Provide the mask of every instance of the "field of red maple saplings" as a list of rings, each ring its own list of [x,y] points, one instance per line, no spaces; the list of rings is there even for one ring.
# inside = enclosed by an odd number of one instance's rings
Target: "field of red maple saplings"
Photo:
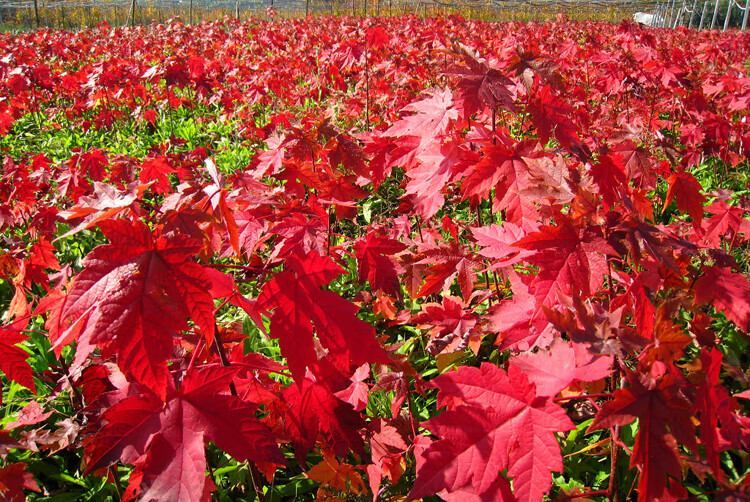
[[[0,35],[0,144],[0,313],[0,499],[11,501],[445,500],[449,501],[632,500],[743,500],[750,497],[750,375],[748,371],[750,312],[748,189],[750,133],[750,33],[641,28],[634,24],[554,22],[523,24],[405,16],[390,18],[321,18],[235,21],[112,28],[105,24],[79,32],[44,30]]]

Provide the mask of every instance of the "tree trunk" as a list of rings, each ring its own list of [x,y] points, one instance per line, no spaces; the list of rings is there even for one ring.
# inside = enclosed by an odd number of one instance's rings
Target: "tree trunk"
[[[694,0],[693,3],[691,10],[689,19],[688,28],[692,28],[695,15],[695,13],[697,6],[697,0]]]
[[[715,0],[716,2],[714,7],[714,11],[710,28],[711,30],[715,29],[718,17],[719,4],[719,0]]]
[[[731,16],[731,12],[733,4],[733,0],[729,0],[728,6],[724,23],[723,30],[725,32],[726,32],[729,26]]]
[[[129,24],[132,28],[135,24],[135,18],[136,0],[131,0],[130,13],[129,11],[128,18],[128,22],[125,24]]]
[[[708,0],[704,0],[703,6],[700,20],[698,30],[702,30],[704,25],[706,10],[707,10]]]

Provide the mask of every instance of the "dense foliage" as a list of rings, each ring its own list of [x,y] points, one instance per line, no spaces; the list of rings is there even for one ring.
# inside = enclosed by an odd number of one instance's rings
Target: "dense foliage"
[[[167,25],[68,32],[43,30],[0,38],[0,145],[4,153],[0,193],[0,272],[2,407],[0,494],[6,500],[279,500],[296,497],[324,500],[411,500],[437,495],[446,500],[535,500],[580,496],[595,500],[732,500],[750,496],[747,348],[750,319],[747,200],[750,139],[750,38],[747,34],[644,29],[631,23],[490,24],[459,19],[336,18]]]

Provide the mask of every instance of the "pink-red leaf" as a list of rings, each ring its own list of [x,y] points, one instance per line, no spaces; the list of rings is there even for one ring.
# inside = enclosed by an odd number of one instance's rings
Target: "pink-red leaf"
[[[433,385],[440,389],[439,403],[450,403],[450,409],[421,425],[441,438],[430,446],[424,454],[425,462],[418,471],[416,481],[407,500],[412,500],[446,490],[450,493],[470,485],[474,496],[483,496],[491,489],[500,472],[507,469],[508,475],[513,478],[515,495],[522,500],[541,500],[551,485],[551,470],[562,471],[563,464],[555,432],[573,429],[573,425],[560,407],[551,402],[551,398],[537,396],[534,387],[523,372],[511,363],[507,374],[495,366],[484,362],[480,368],[462,367],[457,371],[444,374],[434,380]]]

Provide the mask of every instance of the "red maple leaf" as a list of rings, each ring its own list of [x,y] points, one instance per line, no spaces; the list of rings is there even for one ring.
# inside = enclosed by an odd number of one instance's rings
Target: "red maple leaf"
[[[71,160],[71,162],[78,162],[81,171],[94,181],[100,181],[104,180],[106,173],[106,168],[110,165],[105,152],[100,149],[93,149],[85,153],[76,155]]]
[[[367,163],[362,147],[349,136],[341,133],[336,133],[326,144],[326,148],[331,166],[335,168],[341,165],[346,169],[358,175],[371,180],[373,177]]]
[[[406,464],[404,457],[408,447],[402,435],[393,424],[396,420],[380,419],[374,419],[369,424],[372,463],[366,467],[372,494],[377,494],[384,475],[390,479],[392,483],[397,483],[405,470]]]
[[[664,304],[659,307],[656,313],[653,335],[654,341],[646,347],[639,357],[642,362],[648,367],[659,361],[668,364],[683,356],[683,350],[692,340],[690,336],[684,332],[682,326],[676,323],[672,322],[671,318],[674,314],[666,308]]]
[[[720,247],[723,238],[729,241],[733,239],[737,239],[741,242],[746,240],[750,235],[750,221],[745,218],[747,211],[741,207],[735,206],[731,206],[723,201],[717,201],[705,208],[712,216],[703,220],[699,235],[702,242],[711,247],[716,248]],[[740,233],[745,237],[737,237]]]
[[[693,220],[696,227],[700,225],[704,212],[703,203],[707,200],[702,193],[702,187],[696,178],[690,173],[682,170],[671,174],[667,180],[669,187],[666,195],[664,204],[665,210],[672,200],[675,200],[678,208],[682,212],[686,212]]]
[[[365,143],[364,153],[370,157],[369,167],[371,174],[371,180],[373,184],[373,188],[377,189],[380,185],[390,174],[394,165],[401,165],[404,159],[408,157],[419,145],[419,138],[412,136],[397,138],[386,136],[377,135],[374,133],[361,137]]]
[[[434,215],[444,202],[443,192],[456,171],[466,170],[466,166],[476,163],[478,157],[477,153],[470,150],[466,144],[454,141],[443,141],[430,144],[422,150],[409,166],[407,173],[409,180],[406,185],[406,190],[403,198],[414,206],[414,210],[420,217],[427,219]]]
[[[27,499],[23,489],[39,492],[41,491],[32,474],[26,470],[26,464],[22,463],[13,463],[0,468],[0,497],[6,502],[23,502]]]
[[[652,172],[653,166],[651,160],[651,155],[647,149],[641,146],[637,146],[635,142],[628,139],[616,143],[610,150],[612,157],[620,164],[625,167],[628,178],[640,180],[639,186],[643,186],[652,187],[654,181]]]
[[[373,233],[368,233],[365,237],[355,242],[354,249],[357,257],[359,282],[369,281],[371,289],[375,291],[380,290],[391,296],[401,298],[401,288],[398,275],[403,273],[403,268],[391,257],[407,248],[404,244],[393,239],[380,237]]]
[[[563,464],[555,432],[574,429],[573,425],[562,408],[552,402],[550,397],[537,396],[534,386],[523,372],[511,362],[507,373],[489,363],[483,363],[480,368],[462,367],[457,371],[447,373],[433,380],[432,384],[440,390],[438,404],[451,404],[448,410],[421,425],[442,439],[431,444],[424,454],[425,463],[419,468],[413,488],[407,500],[413,500],[445,490],[452,492],[470,486],[474,495],[481,496],[491,489],[503,469],[513,479],[515,496],[524,500],[541,500],[551,485],[551,470],[562,471]]]
[[[80,223],[67,232],[57,237],[58,240],[71,235],[94,226],[101,221],[112,218],[141,198],[143,193],[150,185],[142,185],[136,182],[131,183],[122,191],[112,185],[98,182],[93,182],[93,195],[81,197],[76,206],[59,213],[61,217],[72,222],[83,219]]]
[[[472,166],[462,183],[462,192],[468,196],[478,196],[484,198],[488,196],[492,188],[497,187],[498,192],[497,200],[508,199],[513,195],[520,195],[529,185],[529,167],[523,157],[530,153],[532,142],[527,142],[510,147],[502,142],[486,146],[483,150],[484,156],[481,161]]]
[[[15,420],[7,423],[5,427],[9,430],[30,425],[34,425],[44,421],[51,416],[55,412],[51,411],[45,412],[41,405],[35,401],[32,401],[19,411]]]
[[[695,437],[695,427],[690,418],[692,414],[692,404],[683,394],[681,390],[684,383],[680,378],[671,373],[659,376],[625,371],[630,387],[618,389],[614,392],[614,399],[602,406],[588,430],[594,430],[626,425],[638,419],[639,427],[630,463],[632,469],[637,466],[642,469],[638,487],[638,500],[642,502],[658,499],[668,488],[668,476],[674,478],[672,484],[681,482],[682,478],[677,441],[675,437],[686,446],[697,453],[698,447]]]
[[[535,255],[525,258],[529,263],[539,266],[541,270],[531,284],[531,288],[540,308],[544,306],[552,306],[557,303],[557,293],[570,296],[580,292],[585,296],[589,296],[601,287],[608,270],[605,253],[615,255],[616,253],[606,242],[595,227],[589,228],[577,228],[575,224],[565,216],[559,215],[557,226],[550,225],[542,227],[539,231],[529,234],[514,245],[520,248],[538,251]]]
[[[471,251],[454,240],[448,244],[436,246],[423,252],[423,257],[417,264],[435,264],[427,268],[425,282],[418,293],[418,297],[423,297],[428,295],[448,291],[454,279],[458,279],[459,288],[465,301],[470,300],[476,278],[476,269],[480,268],[482,264]]]
[[[288,269],[277,274],[264,287],[258,299],[259,307],[267,310],[274,309],[271,318],[270,337],[278,338],[282,354],[286,359],[295,381],[302,383],[306,369],[318,361],[313,332],[328,351],[328,357],[344,371],[348,371],[350,365],[358,366],[366,362],[388,363],[390,359],[376,340],[373,327],[356,317],[357,306],[333,292],[320,289],[344,271],[328,257],[319,255],[314,251],[302,256],[292,255],[287,260]]]
[[[592,382],[606,377],[610,374],[613,361],[612,357],[602,356],[594,356],[587,351],[585,345],[566,341],[557,338],[548,349],[531,354],[519,355],[513,359],[513,363],[526,373],[530,381],[535,384],[537,395],[546,396],[554,396],[574,382],[579,381]]]
[[[171,190],[171,184],[167,175],[176,172],[174,168],[169,163],[166,157],[162,156],[146,159],[141,166],[140,177],[141,182],[145,184],[153,180],[155,184],[151,185],[156,193],[165,193]]]
[[[533,278],[513,272],[509,274],[513,295],[512,299],[503,301],[492,307],[488,313],[487,318],[488,322],[486,328],[490,332],[496,332],[500,335],[496,342],[500,349],[529,350],[537,346],[545,347],[551,342],[551,326],[539,308],[529,285]]]
[[[289,405],[283,424],[295,446],[295,453],[300,465],[304,465],[309,449],[313,447],[320,434],[329,448],[341,456],[345,456],[351,451],[362,455],[364,443],[359,431],[365,427],[362,416],[353,409],[352,405],[339,399],[332,390],[336,388],[337,378],[328,370],[322,379],[317,380],[309,376],[297,381],[299,385],[291,385],[283,392],[284,400]]]
[[[29,338],[16,330],[4,327],[0,328],[0,368],[10,380],[14,381],[35,392],[35,387],[31,367],[26,361],[30,354],[16,345]]]
[[[534,251],[519,249],[512,245],[526,235],[524,230],[515,224],[505,221],[502,225],[494,224],[482,227],[472,227],[471,229],[473,236],[476,240],[477,244],[484,247],[478,254],[499,261],[501,266],[506,267],[514,264],[523,260],[527,257],[534,254]]]
[[[577,127],[570,118],[575,116],[572,108],[555,94],[549,85],[545,85],[528,104],[527,110],[531,115],[532,121],[538,132],[539,137],[542,143],[546,143],[553,137],[565,148],[571,151],[575,151],[580,143]]]
[[[702,378],[698,385],[698,389],[695,399],[696,408],[700,414],[700,430],[701,442],[704,446],[706,451],[706,458],[716,477],[723,477],[723,472],[721,468],[719,455],[721,451],[720,444],[722,439],[719,427],[720,412],[732,411],[729,402],[730,397],[726,388],[720,384],[721,363],[723,356],[717,349],[708,350],[704,348],[701,352],[700,357]],[[726,417],[721,417],[723,422]]]
[[[508,88],[513,86],[514,82],[499,70],[493,67],[473,49],[462,44],[457,44],[452,53],[460,58],[457,64],[447,70],[447,74],[459,77],[457,85],[460,91],[457,101],[462,105],[464,117],[468,117],[487,108],[493,111],[499,107],[513,112],[517,111],[514,101],[514,97]]]
[[[117,462],[142,464],[143,478],[140,487],[140,498],[145,500],[176,501],[199,500],[204,489],[206,464],[205,443],[210,441],[239,461],[285,463],[270,429],[254,417],[256,406],[226,393],[237,369],[213,365],[188,370],[179,392],[172,385],[165,403],[154,394],[144,394],[127,397],[107,410],[101,417],[103,425],[86,447],[87,473]]]
[[[441,91],[434,91],[426,98],[403,107],[402,112],[415,112],[414,115],[403,117],[387,130],[384,135],[399,138],[405,136],[416,136],[420,138],[420,147],[424,147],[437,137],[444,134],[452,121],[458,119],[458,112],[453,106],[453,96],[451,91],[447,88]]]
[[[335,392],[335,396],[345,402],[351,404],[354,409],[359,412],[365,409],[368,403],[369,395],[369,385],[365,382],[370,376],[370,366],[367,364],[362,364],[355,372],[350,379],[351,384],[346,389]]]
[[[214,306],[210,292],[211,282],[200,265],[192,260],[202,247],[194,240],[181,235],[160,236],[155,239],[148,227],[143,223],[124,220],[108,220],[98,225],[111,243],[96,247],[84,260],[84,269],[78,276],[63,305],[60,320],[76,316],[83,325],[77,338],[87,343],[103,345],[106,353],[117,355],[119,366],[162,398],[166,397],[168,375],[166,359],[172,354],[172,337],[187,327],[188,316],[194,320],[210,345],[212,343],[215,323],[213,314]],[[63,336],[55,342],[54,349],[59,352],[62,346],[72,341],[70,336]]]
[[[648,291],[644,284],[644,273],[639,273],[636,277],[632,279],[624,274],[619,274],[620,278],[624,278],[628,283],[627,290],[623,295],[616,298],[611,302],[611,310],[616,310],[621,307],[630,308],[633,312],[633,318],[640,334],[644,337],[650,339],[653,335],[655,316],[656,311],[650,299]]]
[[[625,167],[615,158],[606,155],[602,155],[597,159],[597,163],[592,166],[590,170],[593,178],[598,187],[598,192],[602,197],[605,204],[605,209],[608,209],[614,205],[622,199],[621,193],[627,186],[628,182],[625,171]]]
[[[729,268],[704,267],[704,274],[699,278],[694,287],[695,296],[694,304],[712,304],[719,311],[723,312],[729,320],[733,321],[746,332],[750,331],[750,282],[744,276],[731,272]]]
[[[448,353],[466,349],[472,335],[478,337],[482,333],[475,329],[479,322],[479,316],[468,307],[468,303],[458,298],[447,295],[442,298],[442,304],[432,303],[423,303],[421,312],[411,318],[412,322],[419,323],[419,328],[429,328],[430,340],[426,349],[430,354],[435,355],[439,353]]]

